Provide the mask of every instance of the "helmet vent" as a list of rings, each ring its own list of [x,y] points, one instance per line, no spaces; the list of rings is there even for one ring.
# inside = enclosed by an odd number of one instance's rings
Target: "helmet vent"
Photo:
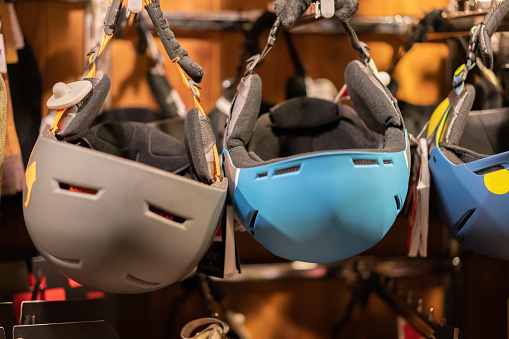
[[[498,171],[503,170],[506,168],[501,165],[495,165],[487,168],[485,168],[475,172],[475,174],[480,175],[485,175],[494,172]]]
[[[388,164],[392,164],[392,161],[390,160],[383,160],[383,164],[387,165]]]
[[[300,165],[296,166],[294,166],[282,169],[276,170],[274,175],[281,175],[296,172],[300,170]]]
[[[394,199],[395,197],[396,207],[398,211],[400,210],[402,206],[400,205],[402,205],[400,197],[397,194],[396,196],[395,194]]]
[[[266,172],[262,173],[259,173],[257,176],[257,178],[262,178],[267,177],[268,173]]]
[[[376,160],[368,159],[353,159],[353,162],[355,166],[373,165],[376,165],[377,163],[377,161]],[[385,161],[384,162],[385,164]]]
[[[75,259],[58,257],[51,254],[50,255],[54,260],[59,261],[65,264],[70,265],[76,266],[80,265],[81,261],[81,259]]]
[[[464,227],[471,217],[475,211],[476,209],[474,208],[469,210],[460,218],[460,219],[456,224],[456,226],[455,226],[458,232]]]
[[[187,220],[186,219],[175,215],[166,211],[164,211],[152,205],[149,205],[148,207],[149,211],[159,216],[182,224],[183,223]]]
[[[251,217],[249,223],[249,228],[253,229],[255,226],[256,219],[258,214],[258,210],[254,210],[251,214]]]
[[[138,285],[142,285],[146,287],[154,287],[162,284],[160,283],[152,282],[141,279],[130,274],[127,274],[126,279],[127,277],[127,280],[134,283]]]
[[[96,189],[82,187],[74,185],[72,185],[64,183],[59,183],[59,187],[64,190],[67,190],[72,192],[85,194],[96,195],[98,192],[98,190]]]

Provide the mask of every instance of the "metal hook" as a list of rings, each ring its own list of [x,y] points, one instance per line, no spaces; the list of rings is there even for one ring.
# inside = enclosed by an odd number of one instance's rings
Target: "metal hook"
[[[92,59],[89,61],[89,64],[92,65],[95,63],[100,49],[100,44],[98,43],[97,45],[90,50],[87,54],[87,56],[89,56],[93,55]]]
[[[196,88],[201,89],[201,87],[192,79],[187,79],[188,83],[193,94],[198,101],[198,102],[202,102],[200,100],[198,90],[197,92]]]

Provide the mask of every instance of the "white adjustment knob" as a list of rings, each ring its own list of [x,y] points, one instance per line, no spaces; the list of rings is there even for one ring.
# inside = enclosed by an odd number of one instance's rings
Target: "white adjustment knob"
[[[62,82],[59,82],[55,84],[53,88],[53,92],[56,98],[58,99],[63,97],[71,92],[71,91],[70,87],[66,84]]]
[[[92,89],[92,82],[85,80],[81,80],[83,81],[78,81],[67,84],[60,82],[56,83],[53,87],[53,94],[48,100],[46,105],[50,109],[60,109],[70,107],[75,105],[81,101]]]
[[[128,9],[131,13],[135,14],[140,13],[143,8],[143,4],[142,0],[128,0]]]

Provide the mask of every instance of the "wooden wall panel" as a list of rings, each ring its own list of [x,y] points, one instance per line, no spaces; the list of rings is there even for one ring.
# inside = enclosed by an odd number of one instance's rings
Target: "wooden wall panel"
[[[328,280],[311,281],[273,282],[232,284],[226,286],[228,306],[237,311],[243,312],[247,317],[246,325],[256,338],[297,338],[308,339],[329,337],[332,328],[342,317],[351,292],[350,286],[342,282]],[[43,79],[44,93],[44,106],[54,84],[59,81],[72,82],[82,73],[84,56],[83,41],[84,4],[53,1],[16,1],[16,6],[24,33],[34,48]],[[210,111],[221,92],[221,82],[235,74],[244,34],[237,32],[174,31],[182,46],[206,70],[202,85],[202,104],[206,111]],[[393,76],[400,82],[399,99],[418,104],[433,104],[444,97],[447,83],[444,63],[449,54],[443,43],[428,43],[414,46],[411,52],[403,58]],[[136,55],[133,45],[137,36],[131,34],[110,43],[112,89],[111,94],[112,107],[142,107],[157,109],[145,79],[145,74],[150,65],[149,57]],[[122,296],[119,323],[122,339],[143,337],[165,338],[173,302],[182,296],[182,284],[176,284],[163,290],[139,296]],[[308,75],[314,78],[329,78],[339,89],[344,83],[344,70],[348,62],[358,58],[343,34],[295,34],[294,41],[297,49],[306,66]],[[358,309],[343,337],[358,338],[395,338],[395,317],[383,302],[373,296],[365,309]],[[284,38],[280,35],[274,48],[267,58],[257,69],[263,80],[263,99],[274,104],[283,100],[286,81],[294,74]],[[427,10],[447,6],[447,0],[416,1],[400,0],[383,1],[375,0],[360,0],[359,15],[411,15],[420,16]],[[244,10],[267,8],[268,0],[241,1],[237,0],[188,0],[184,1],[162,0],[162,9],[170,11],[199,11]],[[406,255],[407,219],[401,214],[383,241],[363,254],[379,256],[402,256]],[[358,36],[370,46],[371,54],[380,70],[388,68],[396,50],[404,42],[405,36],[385,36],[363,33]],[[270,253],[245,233],[238,233],[239,254],[243,263],[271,262],[284,261]],[[406,281],[404,287],[420,292],[430,306],[436,307],[439,314],[442,291],[437,287],[441,281],[425,279],[421,281]],[[179,311],[177,325],[207,314],[202,299],[195,295]],[[174,65],[167,59],[164,66],[171,84],[177,89],[188,108],[193,107],[193,100]],[[433,217],[430,232],[430,255],[435,257],[441,254],[444,227]],[[261,34],[260,47],[266,42],[267,34]],[[158,40],[160,52],[165,52]],[[469,286],[474,294],[476,288]],[[474,328],[474,319],[469,326]]]
[[[84,2],[71,3],[67,2],[33,1],[18,1],[15,5],[22,31],[27,41],[31,44],[38,63],[41,76],[43,92],[42,99],[43,115],[47,114],[46,101],[52,94],[53,85],[57,82],[69,82],[76,81],[83,71],[85,54],[83,46]]]

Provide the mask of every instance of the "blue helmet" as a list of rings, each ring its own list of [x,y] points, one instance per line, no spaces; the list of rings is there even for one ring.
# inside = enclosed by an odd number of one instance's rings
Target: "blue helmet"
[[[236,215],[247,231],[269,251],[286,259],[311,262],[331,262],[341,260],[363,252],[379,242],[391,227],[403,206],[409,183],[409,151],[404,124],[396,101],[386,87],[381,83],[368,63],[369,57],[365,48],[358,40],[354,40],[362,49],[363,62],[353,61],[346,67],[345,80],[353,106],[339,105],[335,102],[303,96],[290,99],[275,106],[270,111],[259,116],[262,88],[260,75],[251,73],[242,79],[232,106],[224,140],[223,154],[224,170],[229,182],[229,192]]]
[[[429,165],[432,178],[432,188],[443,223],[455,238],[467,248],[488,256],[508,260],[509,256],[509,170],[509,107],[477,111],[471,111],[475,96],[475,91],[472,85],[464,83],[467,73],[475,64],[475,53],[478,42],[484,64],[490,64],[491,52],[488,39],[498,24],[489,18],[501,20],[509,10],[509,2],[506,1],[497,5],[479,26],[474,28],[471,32],[469,61],[455,72],[454,88],[446,99],[437,107],[430,120],[428,128],[428,137],[430,141],[430,156]],[[492,13],[505,13],[499,16]]]

